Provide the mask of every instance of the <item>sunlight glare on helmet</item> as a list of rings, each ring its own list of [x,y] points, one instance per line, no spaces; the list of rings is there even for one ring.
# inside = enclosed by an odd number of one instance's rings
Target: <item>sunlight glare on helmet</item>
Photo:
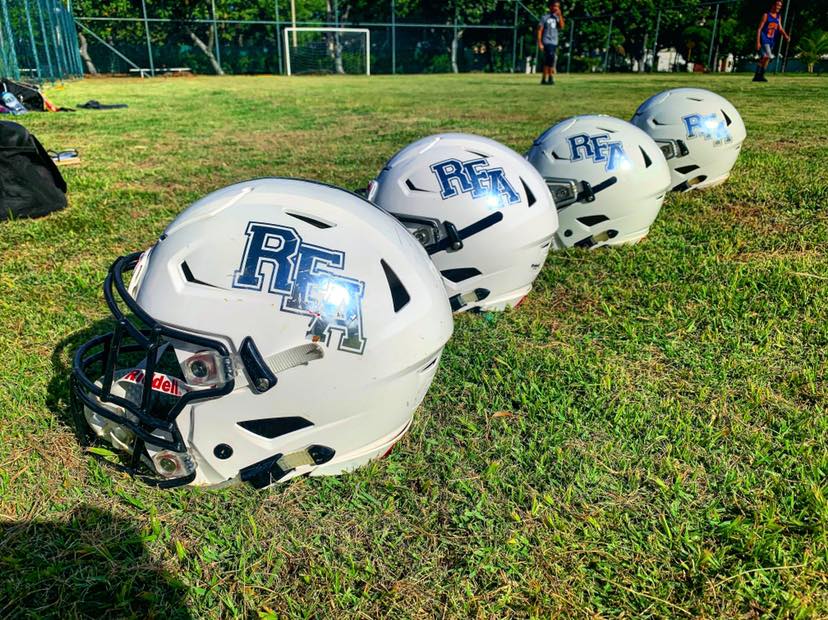
[[[487,206],[493,209],[499,208],[501,205],[501,200],[499,195],[495,193],[491,192],[487,196],[485,201]]]
[[[350,303],[350,295],[346,288],[340,285],[329,282],[324,296],[324,300],[326,304],[337,306]]]

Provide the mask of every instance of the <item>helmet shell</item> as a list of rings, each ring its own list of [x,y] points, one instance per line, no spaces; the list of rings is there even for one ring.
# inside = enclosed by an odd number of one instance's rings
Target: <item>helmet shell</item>
[[[370,187],[369,199],[399,218],[415,217],[448,222],[461,232],[472,229],[481,221],[498,221],[484,229],[463,239],[463,248],[456,251],[442,250],[432,254],[431,258],[443,277],[448,296],[454,300],[482,291],[485,297],[461,306],[459,310],[499,310],[518,304],[529,291],[546,258],[552,237],[558,225],[554,203],[540,176],[518,153],[491,139],[469,134],[449,133],[429,136],[408,145],[391,158]]]
[[[556,184],[570,184],[579,198],[568,204],[558,201],[560,226],[555,238],[556,250],[574,246],[587,248],[634,243],[645,237],[660,210],[670,181],[669,170],[663,155],[653,140],[643,131],[623,120],[606,115],[581,115],[566,119],[548,129],[537,138],[527,155],[528,161],[537,169],[554,192]]]
[[[667,158],[671,174],[671,186],[673,190],[683,191],[713,187],[726,181],[739,155],[746,133],[744,122],[735,107],[725,98],[708,90],[696,88],[679,88],[661,92],[651,97],[641,104],[633,116],[631,122],[646,132],[658,143],[675,152],[676,156]],[[675,150],[669,145],[676,145]]]
[[[187,457],[197,465],[194,484],[212,486],[237,480],[240,470],[279,454],[290,454],[318,444],[334,451],[333,459],[320,466],[299,465],[285,479],[300,474],[332,474],[347,470],[385,453],[406,431],[436,372],[441,352],[453,329],[452,314],[438,273],[419,243],[394,218],[353,193],[324,184],[296,179],[268,178],[237,183],[204,197],[182,212],[167,228],[156,245],[144,255],[133,275],[129,290],[141,309],[161,324],[224,343],[237,360],[245,338],[251,338],[264,361],[280,367],[277,384],[263,393],[251,388],[245,370],[238,371],[234,388],[228,395],[191,403],[176,419],[187,446]],[[310,346],[318,349],[315,360],[292,362],[284,353]],[[172,343],[180,363],[196,352],[186,344]]]

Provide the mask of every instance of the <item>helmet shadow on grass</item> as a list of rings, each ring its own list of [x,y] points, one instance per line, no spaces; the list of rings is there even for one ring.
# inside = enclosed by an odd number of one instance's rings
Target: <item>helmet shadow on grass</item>
[[[89,430],[85,423],[77,418],[73,410],[71,390],[72,362],[75,352],[80,346],[96,336],[111,332],[115,326],[114,320],[110,319],[97,321],[84,329],[69,335],[57,343],[51,355],[51,361],[53,374],[47,388],[47,408],[62,422],[72,429],[81,446],[89,446],[92,440]]]
[[[147,551],[140,531],[129,521],[99,508],[81,505],[66,520],[44,521],[0,522],[0,618],[50,617],[123,617],[179,619],[192,617],[186,605],[187,587],[174,578]]]

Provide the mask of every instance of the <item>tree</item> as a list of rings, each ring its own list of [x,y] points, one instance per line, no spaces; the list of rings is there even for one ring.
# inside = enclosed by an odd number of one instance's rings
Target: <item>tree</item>
[[[798,57],[805,62],[809,73],[813,73],[815,65],[824,56],[828,55],[828,32],[820,31],[816,31],[801,39],[798,48],[799,52]]]

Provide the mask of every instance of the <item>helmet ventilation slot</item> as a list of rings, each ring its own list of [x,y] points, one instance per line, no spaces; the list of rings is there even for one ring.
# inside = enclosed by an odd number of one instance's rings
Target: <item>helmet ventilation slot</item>
[[[577,218],[578,222],[590,227],[601,223],[610,219],[604,215],[600,214],[598,215],[586,216]]]
[[[405,183],[409,190],[414,191],[423,192],[427,192],[428,190],[421,189],[415,186],[411,180],[410,179],[406,179]]]
[[[521,176],[521,182],[526,193],[528,202],[528,206],[530,207],[534,205],[536,201],[536,199],[534,195],[523,178]]]
[[[651,159],[645,150],[641,146],[639,147],[645,163],[645,168],[649,168],[652,164],[652,160]]]
[[[730,118],[726,113],[724,110],[720,110],[725,119],[726,125],[729,126],[732,124],[732,120]]]
[[[404,286],[401,282],[396,274],[386,262],[381,259],[380,262],[385,274],[388,283],[394,310],[395,313],[400,311],[404,306],[408,304],[411,298]]]
[[[213,285],[200,280],[195,277],[192,271],[186,261],[181,263],[181,269],[185,279],[187,282],[213,288],[218,288]]]
[[[681,174],[687,174],[696,170],[700,167],[697,165],[692,164],[692,165],[683,166],[681,167],[677,167],[675,170]]]
[[[262,437],[273,439],[314,425],[309,421],[301,417],[289,416],[291,417],[281,417],[253,420],[243,421],[236,423],[241,427],[250,432]]]
[[[422,368],[419,371],[421,374],[427,371],[436,365],[436,364],[438,360],[439,356],[436,356],[430,361]]]
[[[296,219],[300,220],[313,226],[320,229],[326,229],[335,226],[335,225],[324,222],[306,215],[286,211],[285,213],[290,216]]]
[[[454,269],[448,269],[441,271],[441,275],[447,279],[455,283],[461,282],[473,277],[482,274],[477,268],[456,268]]]

